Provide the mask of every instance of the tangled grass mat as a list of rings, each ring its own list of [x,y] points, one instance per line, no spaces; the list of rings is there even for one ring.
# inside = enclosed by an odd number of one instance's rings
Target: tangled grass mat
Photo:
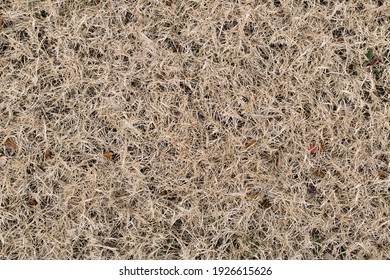
[[[334,1],[320,0],[307,1],[291,0],[281,1],[131,0],[44,0],[40,1],[2,0],[0,4],[0,259],[390,259],[390,74],[390,2],[367,0]]]

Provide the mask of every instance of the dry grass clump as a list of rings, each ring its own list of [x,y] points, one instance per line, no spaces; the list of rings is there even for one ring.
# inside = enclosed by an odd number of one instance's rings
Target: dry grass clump
[[[63,0],[39,1],[3,0],[0,5],[2,24],[0,39],[0,157],[0,259],[365,259],[390,259],[390,137],[389,74],[390,1],[357,0],[347,1],[254,1],[187,1]]]

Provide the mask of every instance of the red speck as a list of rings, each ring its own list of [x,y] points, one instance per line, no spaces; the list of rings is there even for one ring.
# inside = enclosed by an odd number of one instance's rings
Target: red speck
[[[310,144],[309,152],[312,154],[314,154],[318,151],[318,147],[314,144]]]

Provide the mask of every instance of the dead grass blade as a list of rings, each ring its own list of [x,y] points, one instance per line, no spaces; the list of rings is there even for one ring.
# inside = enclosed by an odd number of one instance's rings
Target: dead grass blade
[[[18,148],[18,146],[12,139],[8,138],[4,143],[6,149],[12,152],[16,152]]]

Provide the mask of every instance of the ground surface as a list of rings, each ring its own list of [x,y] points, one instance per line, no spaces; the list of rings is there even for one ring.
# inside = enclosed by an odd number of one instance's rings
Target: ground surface
[[[0,4],[2,27],[0,33],[0,224],[0,259],[386,259],[390,259],[390,133],[389,78],[390,2],[363,0],[339,1],[203,1],[153,1],[53,0],[42,1],[2,0]]]

